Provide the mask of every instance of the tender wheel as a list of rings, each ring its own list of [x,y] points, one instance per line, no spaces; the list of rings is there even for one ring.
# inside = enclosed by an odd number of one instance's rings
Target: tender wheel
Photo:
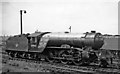
[[[14,54],[15,59],[16,58],[18,57],[18,53],[16,51]]]
[[[11,50],[9,53],[8,51],[8,55],[11,57],[13,57]]]
[[[31,58],[37,60],[37,56],[38,58],[37,54],[33,54],[32,53]],[[32,55],[33,55],[33,56],[32,57]]]
[[[12,52],[9,53],[11,57],[14,57],[14,53]]]
[[[8,52],[8,55],[11,55],[11,52]]]
[[[17,58],[21,58],[21,55],[18,51],[17,56]]]
[[[47,55],[46,58],[47,61],[52,63],[53,61],[54,63],[54,57],[53,59],[54,55],[54,52],[53,51],[49,51],[48,53],[48,57]]]
[[[21,58],[26,58],[26,53],[22,53],[21,56]]]
[[[28,59],[32,59],[31,54],[28,53],[27,56]]]
[[[63,50],[61,51],[60,51],[59,55],[60,59],[61,57],[60,62],[64,64],[68,64],[69,62],[67,59],[67,55],[69,55],[69,53],[67,51]]]
[[[78,65],[82,65],[82,55],[81,57],[82,53],[80,52],[77,52],[73,53],[73,59],[75,60],[72,60],[73,64]]]

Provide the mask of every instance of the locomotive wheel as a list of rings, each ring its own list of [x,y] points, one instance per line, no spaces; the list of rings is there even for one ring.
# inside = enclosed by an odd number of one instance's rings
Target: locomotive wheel
[[[82,61],[81,52],[78,51],[78,52],[73,53],[73,59],[75,60],[72,60],[73,64],[78,65],[82,65]]]
[[[21,57],[24,58],[25,58],[26,53],[22,53]]]
[[[18,53],[16,51],[14,54],[15,59],[16,58],[18,57]]]
[[[54,62],[54,57],[53,59],[54,55],[54,52],[53,51],[49,51],[48,54],[48,56],[46,56],[46,60],[51,63]]]
[[[33,59],[37,59],[37,54],[31,54],[31,58]]]
[[[10,56],[13,57],[14,57],[14,53],[12,52],[10,52]]]
[[[79,58],[74,58],[73,62],[72,60],[73,64],[78,65],[78,66],[83,64],[81,59]]]
[[[21,57],[19,52],[17,52],[17,58],[20,58]]]
[[[11,50],[9,53],[8,51],[8,55],[11,57],[13,57]]]
[[[28,53],[27,56],[28,59],[32,59],[31,54]]]
[[[30,59],[30,55],[27,53],[23,53],[22,56],[22,58],[29,59]]]
[[[11,52],[8,52],[8,55],[11,55]]]
[[[60,62],[64,64],[68,64],[70,62],[68,61],[66,56],[70,54],[66,51],[64,50],[62,50],[61,52],[60,50],[59,57],[63,59],[60,59]]]

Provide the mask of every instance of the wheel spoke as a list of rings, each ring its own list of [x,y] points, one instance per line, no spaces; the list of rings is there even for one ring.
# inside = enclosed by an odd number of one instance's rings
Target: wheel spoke
[[[67,59],[67,55],[69,55],[67,51],[63,50],[61,51],[60,51],[59,55],[60,59],[61,57],[60,62],[64,64],[68,64],[69,61]]]
[[[73,64],[77,65],[81,65],[82,63],[81,51],[80,53],[79,51],[74,53],[73,54],[73,59],[75,60],[72,60]]]

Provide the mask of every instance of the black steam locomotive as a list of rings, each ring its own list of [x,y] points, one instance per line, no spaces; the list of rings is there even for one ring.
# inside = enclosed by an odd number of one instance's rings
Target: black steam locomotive
[[[92,32],[87,32],[82,34],[78,33],[61,33],[41,32],[36,32],[32,34],[18,35],[8,38],[8,40],[6,42],[6,51],[11,57],[22,58],[32,59],[39,60],[43,60],[43,59],[50,62],[60,62],[64,64],[67,64],[72,63],[76,65],[80,65],[85,64],[90,65],[88,64],[95,63],[100,64],[102,66],[106,66],[108,65],[108,61],[107,63],[106,59],[100,57],[101,52],[100,49],[103,45],[104,44],[104,40],[101,34],[102,33],[97,33],[94,31],[90,31]]]

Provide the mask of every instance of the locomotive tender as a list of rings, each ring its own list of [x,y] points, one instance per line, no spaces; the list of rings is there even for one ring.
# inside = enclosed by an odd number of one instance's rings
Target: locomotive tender
[[[61,33],[43,32],[36,32],[31,34],[19,35],[14,36],[9,38],[8,39],[6,42],[6,52],[12,57],[22,58],[33,59],[41,60],[44,59],[50,62],[60,62],[64,64],[73,63],[76,65],[86,64],[90,64],[94,62],[100,62],[100,65],[106,66],[108,63],[104,59],[100,58],[99,53],[102,53],[99,51],[102,46],[103,46],[104,42],[104,40],[101,33],[97,33],[93,31],[89,32],[87,32],[82,34],[78,33]],[[105,61],[104,63],[100,60],[104,60]]]

